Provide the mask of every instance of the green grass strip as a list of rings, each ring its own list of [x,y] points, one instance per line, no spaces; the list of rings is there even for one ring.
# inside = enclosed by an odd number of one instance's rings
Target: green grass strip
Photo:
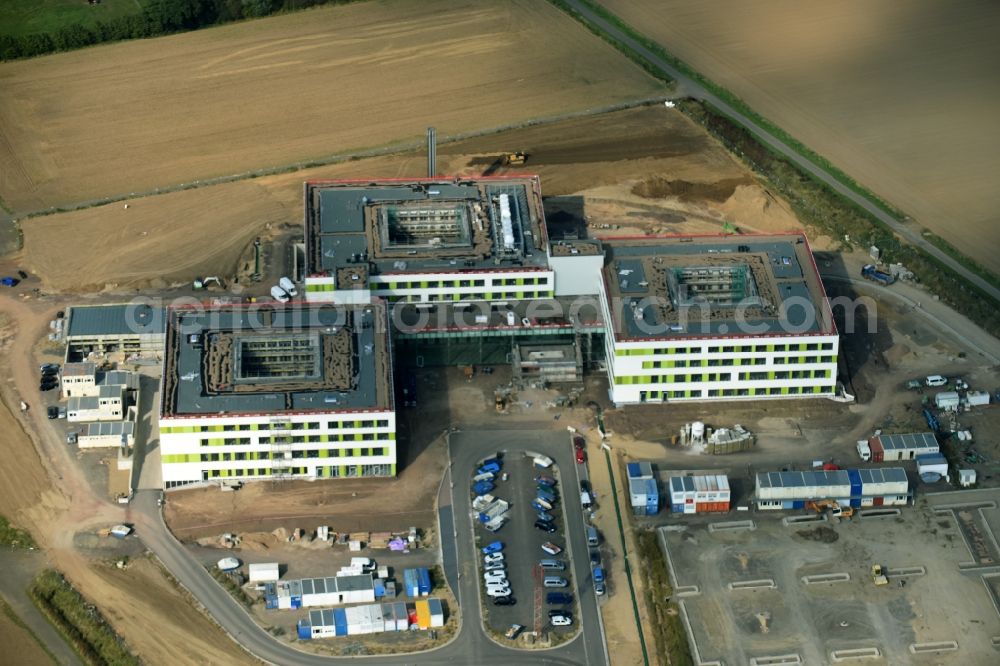
[[[617,495],[617,490],[609,451],[605,448],[604,453],[612,488],[612,494],[618,527],[625,572],[630,592],[634,616],[639,637],[640,646],[642,651],[644,664],[649,666],[649,658],[642,625],[640,618],[637,599],[631,573],[631,569],[628,559],[628,551],[625,538],[624,527]]]
[[[40,573],[29,587],[28,594],[39,609],[64,637],[84,663],[95,666],[140,666],[142,662],[130,652],[127,646],[96,607],[85,599],[58,571],[47,570]]]

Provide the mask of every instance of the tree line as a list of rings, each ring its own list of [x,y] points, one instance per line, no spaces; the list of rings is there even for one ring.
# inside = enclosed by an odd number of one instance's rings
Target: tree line
[[[140,13],[99,22],[92,26],[76,24],[66,26],[51,32],[14,36],[0,34],[0,60],[11,60],[76,49],[100,43],[151,37],[192,30],[208,26],[328,4],[346,4],[357,0],[148,0]]]

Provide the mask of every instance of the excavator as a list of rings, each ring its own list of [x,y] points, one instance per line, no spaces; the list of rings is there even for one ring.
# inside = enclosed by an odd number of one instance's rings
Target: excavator
[[[821,500],[817,501],[810,501],[805,504],[805,509],[815,511],[818,515],[829,509],[832,516],[839,517],[845,517],[849,518],[853,516],[854,512],[853,508],[849,506],[842,507],[836,500]]]

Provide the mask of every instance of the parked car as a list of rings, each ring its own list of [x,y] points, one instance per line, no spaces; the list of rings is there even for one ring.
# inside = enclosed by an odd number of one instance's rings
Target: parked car
[[[78,438],[78,434],[75,432],[71,432],[67,434],[67,444],[72,445],[77,444]]]
[[[43,379],[39,385],[39,390],[43,392],[48,391],[53,389],[57,387],[58,382],[54,381],[46,380]]]
[[[573,445],[575,450],[583,450],[585,447],[585,441],[583,437],[579,436],[573,436]]]
[[[547,476],[541,475],[534,478],[534,480],[537,484],[541,484],[546,486],[553,487],[557,485],[557,483],[554,478]]]
[[[591,487],[589,481],[585,480],[581,480],[579,486],[580,484],[580,491],[583,492],[591,493]]]
[[[483,547],[482,550],[483,554],[487,555],[501,552],[503,549],[503,543],[499,541],[495,541]]]
[[[544,559],[539,561],[539,565],[542,569],[559,570],[565,570],[565,564],[562,560],[550,559]]]
[[[544,501],[550,504],[554,504],[557,500],[557,496],[552,492],[547,490],[537,489],[536,492],[536,498]]]
[[[492,598],[505,597],[509,597],[511,594],[511,590],[509,586],[506,585],[502,586],[487,586],[486,595]]]
[[[547,588],[563,588],[568,587],[569,584],[567,579],[560,576],[545,576],[543,579],[543,586]]]
[[[599,566],[593,568],[593,576],[595,583],[604,582],[605,576],[603,568]]]
[[[523,630],[525,626],[518,624],[512,624],[505,633],[505,638],[512,640],[516,638]]]
[[[18,270],[17,273],[20,279],[23,280],[28,278],[28,274],[23,270]]]
[[[564,614],[559,614],[554,616],[550,617],[550,621],[553,626],[571,626],[573,623],[572,617],[568,615]]]
[[[596,580],[594,585],[595,593],[599,596],[606,594],[606,585],[604,581],[598,582]]]
[[[547,511],[552,509],[552,505],[547,501],[545,499],[536,497],[536,498],[532,500],[531,505],[534,508],[538,511]]]
[[[548,522],[552,522],[554,519],[552,515],[544,511],[539,511],[536,515],[537,519],[543,521]]]
[[[550,534],[556,532],[557,530],[556,526],[552,522],[548,522],[540,520],[536,520],[534,523],[535,528]]]
[[[54,419],[58,418],[59,414],[59,408],[56,406],[49,406],[47,409],[47,415],[48,419]]]
[[[600,566],[601,562],[601,555],[599,550],[593,549],[590,552],[590,561],[592,566]]]
[[[494,597],[493,600],[494,605],[501,606],[511,606],[516,604],[515,598],[511,596],[500,596],[498,597]]]
[[[497,571],[505,571],[505,563],[501,561],[496,562],[488,563],[483,567],[486,572]]]
[[[565,605],[573,603],[573,596],[571,593],[563,592],[549,592],[546,596],[546,603],[552,605]]]
[[[502,562],[504,559],[504,554],[501,552],[492,552],[484,555],[484,562],[487,564],[498,562]]]
[[[552,618],[556,616],[561,615],[569,617],[572,617],[572,612],[568,609],[553,609],[548,611],[548,617]]]
[[[495,474],[501,471],[501,463],[495,458],[484,461],[482,465],[478,468],[477,473],[481,474],[489,472]]]
[[[582,464],[586,462],[586,454],[585,450],[581,449],[577,449],[575,452],[575,459],[578,464]]]
[[[541,549],[546,553],[553,556],[557,555],[562,552],[563,549],[557,545],[551,542],[547,542],[541,545]]]
[[[65,407],[59,407],[58,412],[58,418],[62,419],[67,417],[67,411]]]

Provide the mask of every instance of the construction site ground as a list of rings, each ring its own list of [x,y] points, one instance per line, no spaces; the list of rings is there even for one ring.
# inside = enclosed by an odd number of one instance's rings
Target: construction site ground
[[[957,515],[967,515],[974,534],[991,535],[997,520],[996,491],[991,491],[987,509],[975,508],[988,498],[966,494],[919,498],[915,507],[904,507],[898,515],[868,516],[784,525],[782,512],[756,512],[727,517],[688,517],[661,531],[675,578],[675,596],[696,640],[696,660],[747,663],[752,659],[798,654],[803,663],[831,663],[838,660],[833,651],[877,648],[887,664],[994,664],[998,655],[991,640],[1000,635],[1000,616],[994,603],[995,589],[984,589],[984,578],[966,540],[968,528]],[[887,568],[888,585],[875,586],[871,572],[872,563]],[[836,582],[804,582],[803,577],[846,573]],[[940,649],[914,655],[911,644],[941,643]],[[755,529],[725,529],[725,521],[750,520]],[[942,512],[933,508],[954,502],[973,506]],[[986,537],[979,541],[990,546],[989,557],[996,558],[995,542]]]
[[[722,146],[679,112],[657,105],[522,128],[439,146],[437,171],[449,175],[528,173],[541,175],[546,215],[554,239],[567,230],[596,235],[662,233],[719,233],[726,221],[745,231],[784,231],[801,227],[787,203],[771,195]],[[127,208],[118,203],[30,219],[23,222],[24,251],[12,258],[39,276],[45,289],[79,293],[130,289],[184,287],[196,276],[248,274],[254,237],[285,242],[289,235],[301,234],[303,180],[369,177],[422,177],[427,172],[424,151],[396,154],[130,200]],[[529,153],[526,165],[505,168],[499,164],[501,154],[513,145]],[[225,242],[204,243],[203,219],[211,219],[213,234]],[[233,293],[266,293],[267,286],[242,283]]]

